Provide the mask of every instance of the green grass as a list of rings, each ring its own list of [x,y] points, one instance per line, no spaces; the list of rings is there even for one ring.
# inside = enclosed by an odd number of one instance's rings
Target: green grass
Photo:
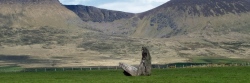
[[[132,77],[124,76],[122,72],[122,70],[107,70],[81,71],[76,71],[54,72],[22,72],[14,73],[16,72],[10,73],[0,73],[0,83],[249,83],[250,81],[249,77],[250,73],[250,71],[249,73],[250,67],[217,67],[213,68],[194,68],[172,69],[165,69],[157,70],[159,69],[154,69],[151,76],[144,76]]]
[[[0,66],[0,72],[18,72],[23,70],[24,69],[18,66]]]

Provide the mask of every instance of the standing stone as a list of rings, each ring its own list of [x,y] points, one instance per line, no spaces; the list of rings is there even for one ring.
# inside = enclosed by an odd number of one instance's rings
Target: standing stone
[[[147,76],[151,75],[151,68],[152,70],[151,61],[151,57],[149,51],[146,47],[142,47],[142,57],[139,67],[137,68],[133,66],[123,63],[119,63],[119,66],[122,67],[123,71],[124,69],[124,74],[128,76]]]
[[[151,57],[149,52],[147,48],[146,47],[142,47],[142,57],[141,62],[138,69],[138,75],[143,75],[147,76],[151,75],[151,66],[152,68],[151,63]]]

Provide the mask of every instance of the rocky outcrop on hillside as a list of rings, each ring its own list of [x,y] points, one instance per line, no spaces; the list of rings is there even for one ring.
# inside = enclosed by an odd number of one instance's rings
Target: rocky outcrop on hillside
[[[143,13],[141,13],[138,15],[142,21],[140,22],[144,24],[138,24],[140,25],[136,31],[134,35],[134,36],[145,37],[159,37],[168,38],[173,36],[182,35],[190,35],[198,37],[205,31],[210,34],[219,35],[221,34],[233,32],[246,33],[246,31],[250,31],[248,28],[249,24],[250,25],[249,21],[250,4],[249,0],[172,0],[156,8]],[[205,27],[208,25],[210,26],[210,30],[206,30],[209,29]]]
[[[116,20],[125,19],[133,17],[135,15],[132,13],[128,13],[119,11],[115,11],[103,9],[98,8],[90,6],[76,5],[65,5],[65,7],[66,7],[74,12],[84,21],[102,22],[112,22]]]
[[[142,17],[146,15],[150,15],[150,13],[155,12],[165,12],[170,9],[175,10],[179,12],[184,12],[188,14],[188,15],[199,16],[203,16],[207,17],[212,16],[216,16],[223,15],[231,13],[236,14],[249,12],[250,10],[250,1],[248,0],[172,0],[152,10],[150,10],[146,12],[140,14],[140,17]]]

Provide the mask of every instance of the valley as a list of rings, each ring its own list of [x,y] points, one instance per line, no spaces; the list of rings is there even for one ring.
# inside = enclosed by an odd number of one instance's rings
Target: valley
[[[141,47],[144,46],[148,47],[152,57],[152,64],[164,64],[180,62],[188,62],[194,57],[205,57],[241,59],[250,59],[250,35],[249,31],[250,21],[250,4],[249,0],[192,0],[172,0],[154,9],[144,12],[136,14],[109,10],[80,5],[67,5],[65,6],[57,0],[36,0],[38,1],[28,0],[2,0],[0,3],[0,57],[0,65],[18,65],[26,68],[35,67],[58,67],[81,66],[117,66],[119,62],[122,62],[137,66],[141,58]]]

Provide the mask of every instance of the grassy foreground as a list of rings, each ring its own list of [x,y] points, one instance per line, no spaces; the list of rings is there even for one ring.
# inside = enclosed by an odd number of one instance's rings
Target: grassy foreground
[[[0,73],[0,83],[249,83],[250,81],[249,77],[250,73],[250,67],[223,67],[221,68],[195,68],[173,69],[162,69],[158,70],[158,69],[153,70],[152,74],[153,75],[149,76],[129,77],[122,74],[122,70],[108,70],[80,71],[75,71],[53,72],[16,72]]]

